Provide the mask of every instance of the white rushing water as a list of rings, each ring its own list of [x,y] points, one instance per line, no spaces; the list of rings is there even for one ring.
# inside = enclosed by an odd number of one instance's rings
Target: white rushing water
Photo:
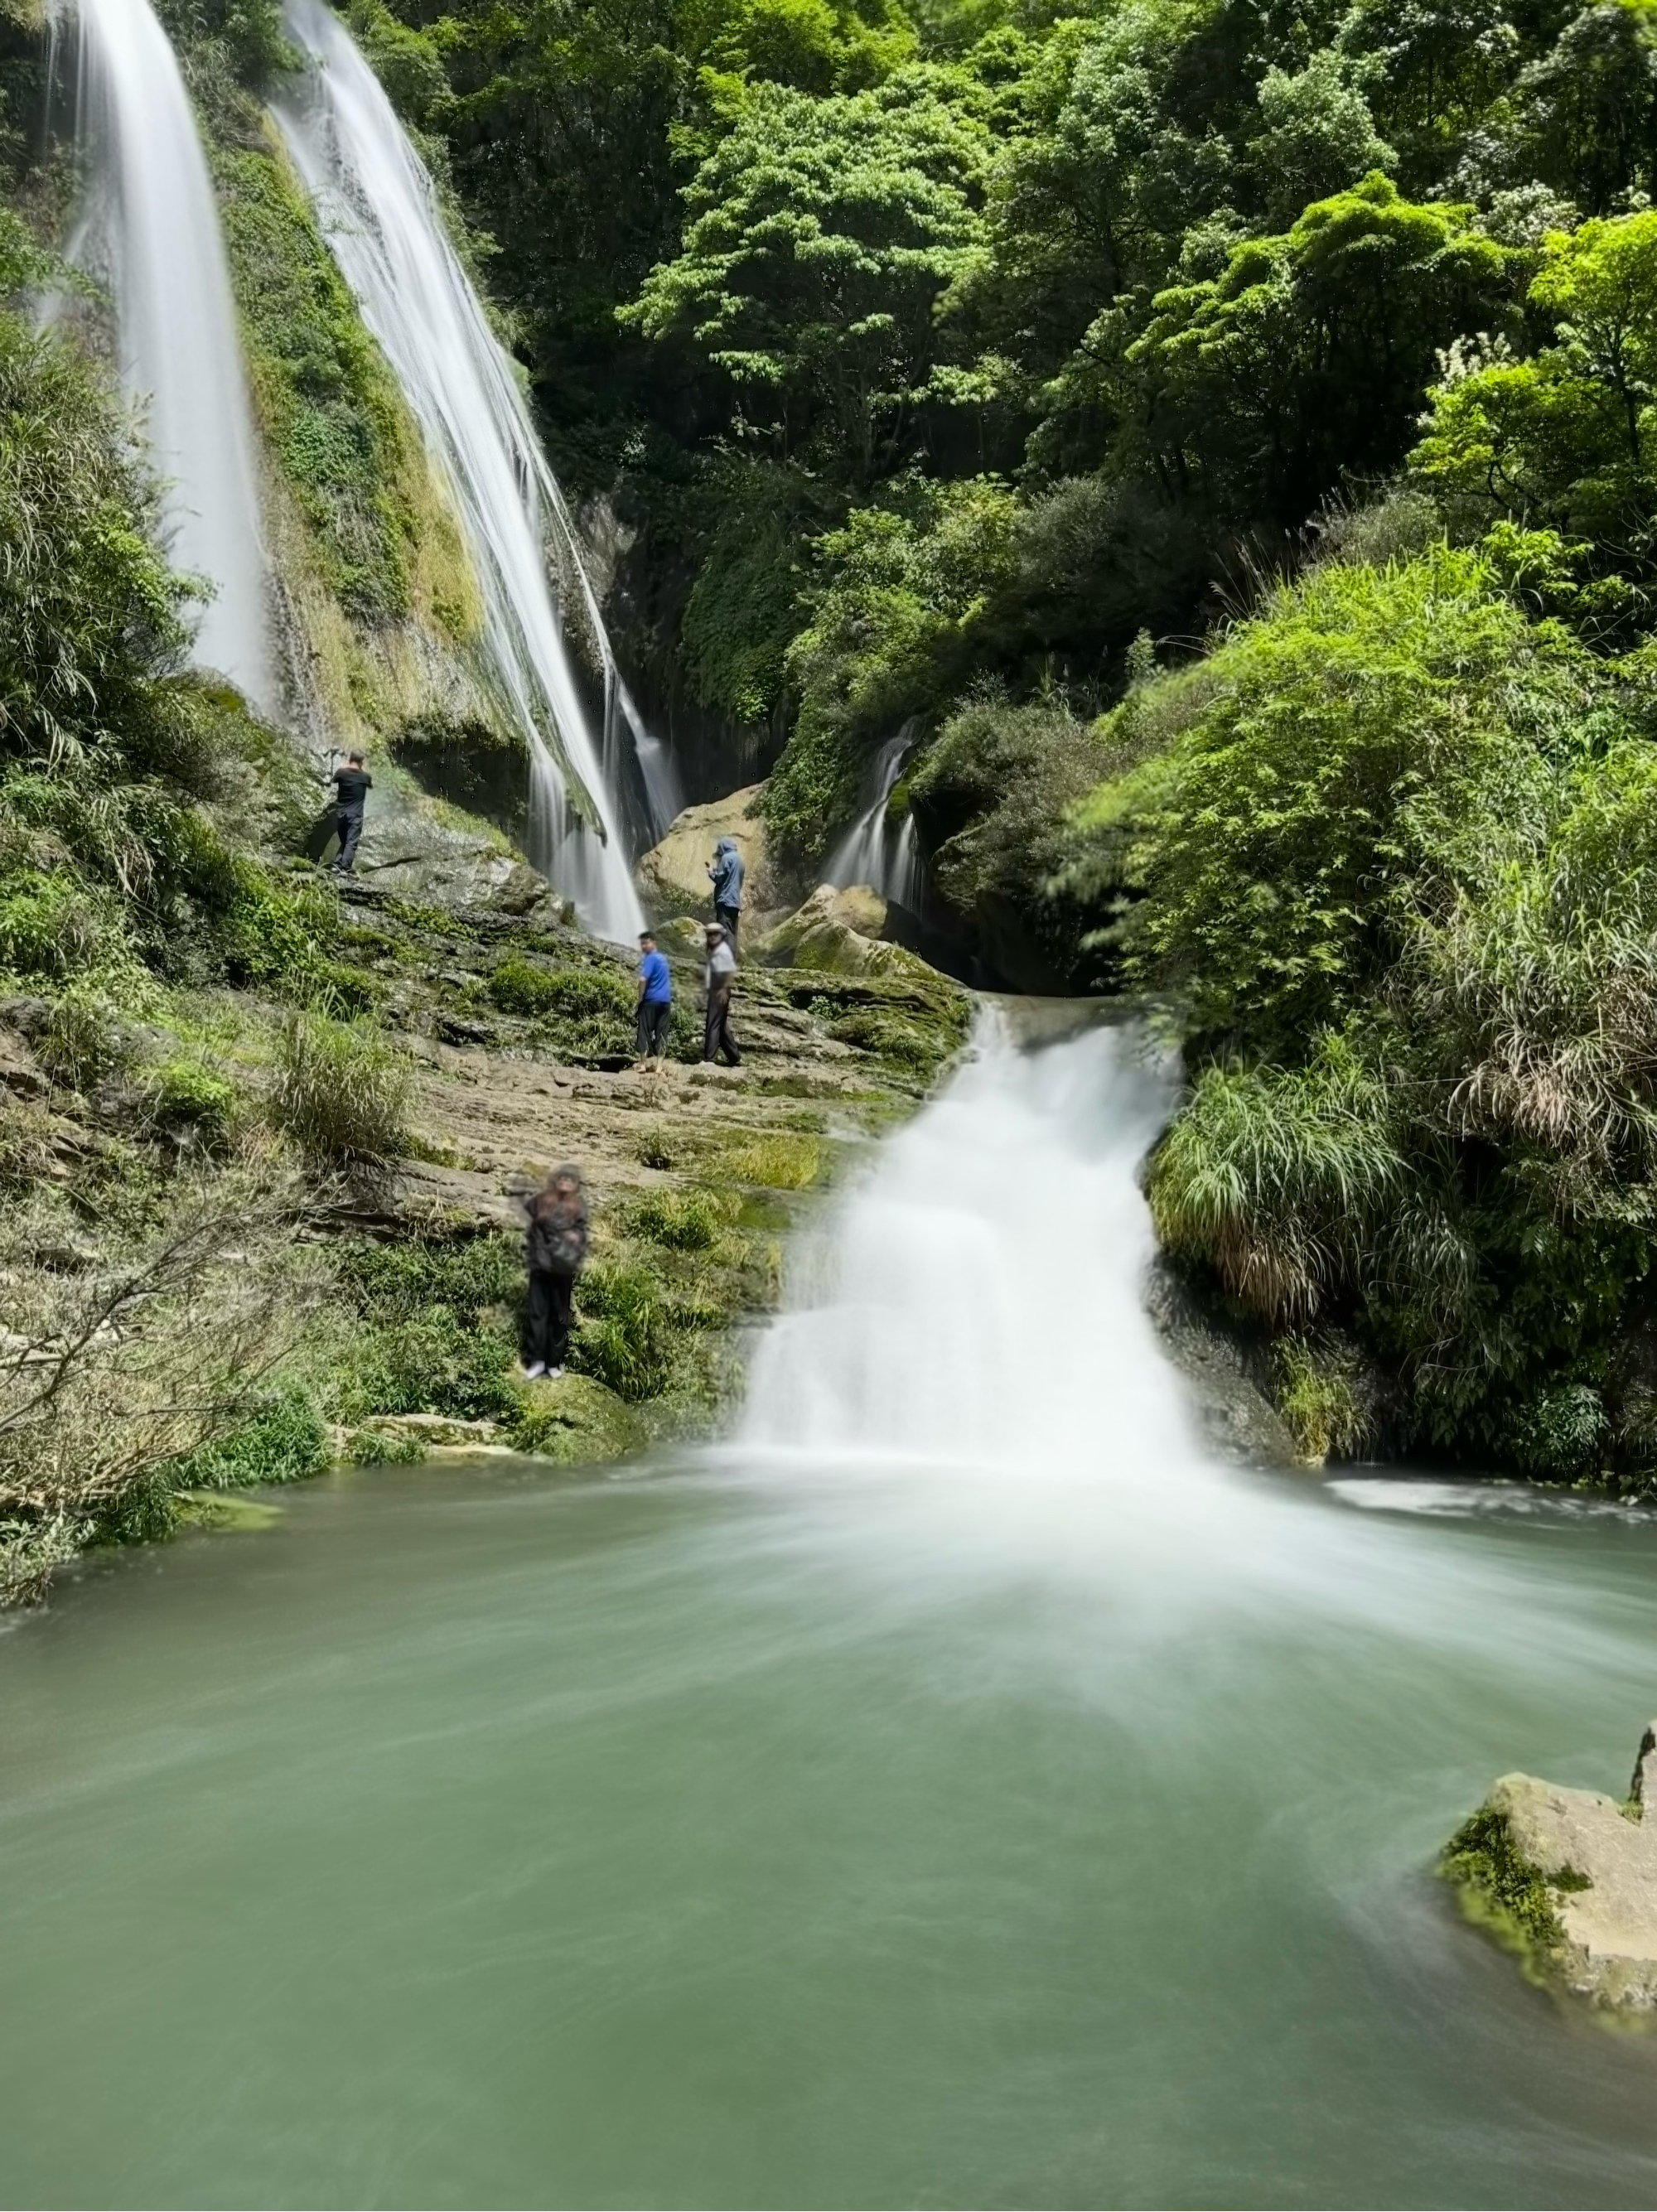
[[[148,0],[79,0],[76,131],[90,177],[90,199],[76,234],[76,256],[108,284],[118,312],[121,375],[129,394],[143,404],[155,465],[165,479],[169,556],[178,569],[205,575],[215,588],[198,624],[196,659],[229,677],[256,705],[272,703],[264,562],[252,428],[232,291],[215,196],[194,117],[173,50]]]
[[[288,28],[313,64],[304,93],[280,108],[277,119],[343,273],[451,484],[483,592],[487,651],[493,674],[529,747],[532,765],[531,854],[596,933],[618,940],[633,936],[643,921],[631,875],[622,792],[629,772],[638,776],[639,812],[652,833],[676,805],[668,762],[647,738],[616,670],[561,495],[537,438],[519,385],[443,228],[431,180],[373,74],[343,27],[320,0],[288,0]],[[551,540],[604,664],[604,727],[595,743],[578,688],[548,562]]]
[[[1152,1650],[1207,1621],[1249,1616],[1269,1636],[1295,1622],[1338,1618],[1344,1629],[1472,1644],[1499,1632],[1511,1650],[1522,1571],[1485,1588],[1472,1561],[1422,1547],[1423,1521],[1357,1512],[1320,1485],[1218,1460],[1145,1310],[1145,1285],[1156,1244],[1139,1173],[1174,1097],[1170,1072],[1148,1060],[1130,1029],[1102,1027],[1040,1051],[1022,1053],[992,1015],[971,1060],[944,1092],[891,1139],[800,1254],[789,1308],[757,1346],[734,1457],[740,1469],[788,1500],[786,1520],[838,1553],[858,1578],[899,1585],[905,1604],[1027,1579],[1083,1586],[1134,1647]],[[1533,1595],[1550,1651],[1595,1650],[1596,1624],[1564,1625],[1540,1588]]]
[[[918,849],[913,819],[906,812],[899,823],[891,822],[887,806],[915,742],[916,726],[907,723],[877,752],[870,781],[871,798],[862,814],[831,854],[825,879],[836,886],[868,885],[889,902],[916,912],[924,895],[924,867]]]

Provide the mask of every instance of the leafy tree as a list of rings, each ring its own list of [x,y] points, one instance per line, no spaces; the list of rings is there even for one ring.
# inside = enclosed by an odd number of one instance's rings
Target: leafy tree
[[[907,410],[926,377],[933,347],[933,309],[939,295],[979,246],[982,227],[975,203],[986,156],[982,131],[944,98],[931,71],[902,73],[877,91],[816,100],[786,87],[757,86],[744,102],[733,130],[702,165],[685,193],[690,216],[681,254],[652,270],[628,319],[654,338],[683,331],[705,359],[728,375],[786,456],[799,450],[861,487],[895,452]]]
[[[1141,396],[1145,439],[1165,476],[1193,483],[1222,513],[1264,514],[1282,526],[1294,526],[1344,473],[1383,471],[1399,459],[1437,351],[1462,330],[1488,326],[1504,314],[1513,255],[1478,229],[1469,207],[1409,203],[1378,173],[1354,188],[1309,206],[1284,236],[1248,240],[1235,247],[1219,276],[1173,288],[1158,297],[1147,330],[1123,349]]]
[[[1503,349],[1451,352],[1412,464],[1422,480],[1439,489],[1466,527],[1476,530],[1499,517],[1558,532],[1592,553],[1593,566],[1649,581],[1657,552],[1653,536],[1657,443],[1653,381],[1657,379],[1657,213],[1587,222],[1574,234],[1551,237],[1527,298],[1533,317],[1551,330],[1553,341],[1524,361]]]

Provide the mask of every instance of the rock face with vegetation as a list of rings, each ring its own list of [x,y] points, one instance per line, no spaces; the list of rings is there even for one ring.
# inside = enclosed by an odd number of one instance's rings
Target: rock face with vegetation
[[[1646,2014],[1657,2010],[1657,1822],[1646,1818],[1648,1808],[1657,1802],[1657,1727],[1648,1727],[1641,1742],[1629,1798],[1621,1802],[1598,1792],[1565,1789],[1520,1773],[1504,1777],[1494,1785],[1484,1804],[1448,1845],[1442,1864],[1469,1914],[1517,1953],[1533,1976],[1605,2010]]]

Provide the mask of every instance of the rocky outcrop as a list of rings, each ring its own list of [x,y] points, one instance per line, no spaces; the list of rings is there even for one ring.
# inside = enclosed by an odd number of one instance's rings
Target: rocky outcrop
[[[1502,1777],[1446,1849],[1441,1869],[1456,1887],[1466,1911],[1518,1954],[1533,1977],[1608,2011],[1657,2013],[1657,1820],[1643,1818],[1648,1805],[1657,1804],[1657,1723],[1647,1727],[1640,1745],[1630,1797],[1622,1802],[1599,1792],[1565,1788],[1520,1772]]]
[[[707,865],[719,839],[729,836],[737,844],[746,866],[744,907],[750,915],[774,911],[780,902],[760,807],[764,785],[759,782],[710,802],[689,807],[677,816],[661,841],[638,861],[636,874],[642,897],[659,915],[693,913],[712,915]]]
[[[930,976],[935,973],[918,956],[877,937],[886,921],[885,902],[866,886],[843,890],[823,884],[797,910],[752,943],[750,957],[766,965],[818,971],[838,975],[898,976],[911,974]]]

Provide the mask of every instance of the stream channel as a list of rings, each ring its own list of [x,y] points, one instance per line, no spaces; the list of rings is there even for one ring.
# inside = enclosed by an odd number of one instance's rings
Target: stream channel
[[[1215,1467],[1199,1445],[1138,1302],[1150,1237],[1134,1174],[1167,1097],[1116,1033],[1098,1032],[1029,1057],[996,1040],[877,1160],[798,1255],[792,1309],[760,1345],[747,1409],[731,1443],[600,1477],[507,1462],[349,1474],[284,1495],[275,1528],[108,1559],[0,1638],[0,2194],[8,2203],[1648,2205],[1657,2200],[1657,2037],[1614,2033],[1564,2011],[1459,1917],[1429,1869],[1441,1841],[1506,1768],[1617,1791],[1657,1698],[1657,1522],[1598,1502],[1392,1474],[1320,1481]]]

